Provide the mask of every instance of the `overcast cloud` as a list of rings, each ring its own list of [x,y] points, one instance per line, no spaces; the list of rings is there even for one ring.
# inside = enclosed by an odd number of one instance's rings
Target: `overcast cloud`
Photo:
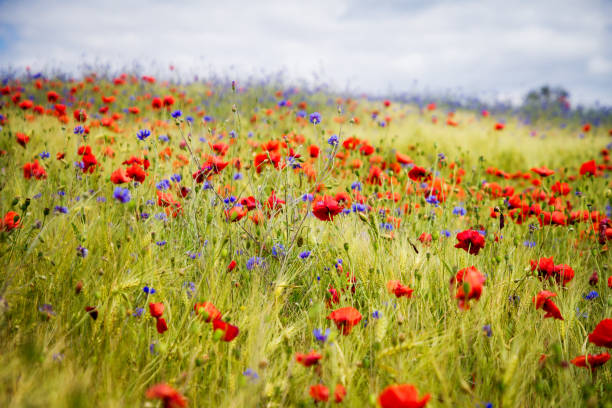
[[[0,2],[0,66],[31,67],[35,71],[52,67],[74,72],[81,63],[98,61],[130,66],[135,60],[145,68],[143,73],[168,74],[168,64],[174,64],[180,73],[206,75],[211,70],[243,77],[254,73],[283,71],[287,78],[305,78],[323,81],[337,88],[379,93],[421,90],[462,92],[487,97],[496,96],[517,99],[529,89],[545,83],[565,86],[574,101],[591,104],[597,100],[612,106],[612,3],[601,1],[388,1],[238,1],[96,1],[28,1]]]

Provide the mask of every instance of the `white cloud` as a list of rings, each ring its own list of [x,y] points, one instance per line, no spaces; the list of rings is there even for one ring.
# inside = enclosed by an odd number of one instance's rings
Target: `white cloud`
[[[167,64],[174,63],[181,72],[206,74],[212,68],[217,72],[238,75],[284,70],[290,78],[317,76],[339,87],[372,92],[392,90],[398,92],[413,89],[414,80],[432,90],[461,89],[474,93],[498,91],[500,95],[516,95],[546,82],[567,87],[579,101],[601,100],[612,105],[612,82],[605,76],[611,71],[612,4],[598,1],[494,1],[438,2],[326,1],[294,2],[285,1],[177,2],[156,1],[142,2],[113,0],[102,2],[37,0],[0,4],[0,37],[6,45],[0,49],[0,65],[31,66],[35,70],[52,65],[74,70],[83,61],[109,61],[120,67],[138,61],[153,73],[167,74]]]

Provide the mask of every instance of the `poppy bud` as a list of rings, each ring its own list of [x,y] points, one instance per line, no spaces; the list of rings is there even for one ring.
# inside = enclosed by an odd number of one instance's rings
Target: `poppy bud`
[[[11,206],[14,206],[18,204],[19,200],[19,198],[14,198],[11,204]]]
[[[218,341],[220,341],[223,336],[224,336],[224,332],[222,330],[218,329],[216,329],[213,333],[213,340]]]
[[[44,208],[43,212],[44,216],[48,216],[50,212],[50,210],[47,206],[47,208]]]
[[[29,206],[31,201],[30,198],[26,198],[26,199],[22,205],[21,208],[21,210],[25,212],[26,210]]]
[[[594,271],[590,278],[589,279],[589,284],[592,286],[594,286],[598,284],[599,279],[597,271]]]
[[[83,287],[83,283],[82,281],[78,281],[75,287],[75,294],[77,294],[77,295],[81,293]]]
[[[344,249],[347,253],[349,249],[349,245],[346,241],[344,244]]]

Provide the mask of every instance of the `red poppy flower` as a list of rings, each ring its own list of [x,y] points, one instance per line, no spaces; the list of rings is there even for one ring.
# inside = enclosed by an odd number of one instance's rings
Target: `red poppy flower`
[[[564,320],[561,315],[560,311],[554,302],[550,298],[557,296],[557,294],[549,291],[541,291],[531,300],[535,305],[537,310],[538,309],[542,308],[546,313],[543,318],[548,318],[552,317],[560,320]]]
[[[57,92],[53,91],[49,91],[47,94],[47,98],[49,103],[54,103],[59,99],[59,95]]]
[[[342,211],[342,207],[339,206],[337,201],[332,197],[328,196],[324,196],[323,199],[316,202],[313,207],[313,213],[319,220],[326,221],[333,221],[333,218]]]
[[[554,275],[554,270],[555,266],[554,264],[553,257],[548,258],[540,258],[538,261],[530,260],[531,270],[535,272],[537,268],[538,276],[541,278],[546,279]]]
[[[612,348],[612,319],[606,318],[599,322],[593,331],[588,335],[589,342],[601,347]]]
[[[152,99],[152,103],[151,105],[153,109],[159,109],[162,107],[162,103],[163,103],[161,98],[157,97],[156,97]]]
[[[222,333],[220,339],[227,342],[231,341],[238,336],[239,332],[238,327],[232,325],[219,319],[215,319],[217,320],[213,320],[213,331],[216,333]]]
[[[596,173],[597,168],[595,160],[591,160],[582,164],[579,171],[581,176],[582,175],[588,174],[595,175]]]
[[[225,162],[220,158],[216,156],[210,156],[207,160],[198,171],[193,174],[193,178],[197,183],[201,183],[207,178],[212,175],[220,173],[230,162]]]
[[[31,108],[33,106],[33,102],[30,100],[26,100],[19,103],[19,107],[23,110],[27,110]]]
[[[85,110],[81,109],[80,109],[73,111],[73,116],[76,121],[79,122],[86,122],[88,116]]]
[[[279,199],[276,195],[274,190],[273,189],[267,201],[267,204],[268,208],[275,211],[281,209],[285,202],[284,200]]]
[[[152,317],[157,318],[161,317],[162,316],[164,311],[164,307],[163,303],[150,303],[149,306],[150,313]]]
[[[247,215],[248,210],[244,207],[240,205],[238,205],[231,208],[232,209],[227,209],[224,211],[225,215],[227,221],[232,222],[236,222],[242,219],[243,217]]]
[[[568,265],[564,264],[554,265],[554,272],[555,280],[560,284],[565,285],[573,279],[575,275],[574,270]]]
[[[203,318],[207,323],[221,318],[221,314],[213,304],[209,302],[205,302],[201,303],[195,303],[194,308],[195,313]]]
[[[375,150],[374,147],[369,144],[365,144],[361,146],[359,150],[361,154],[367,156],[371,155],[374,151]]]
[[[608,282],[607,283],[609,288],[612,288],[612,277],[611,275],[608,279]]]
[[[25,148],[30,139],[29,136],[23,133],[17,132],[16,135],[16,139],[18,144]]]
[[[541,167],[533,168],[531,168],[531,171],[537,174],[542,177],[547,177],[556,173],[552,170],[544,166]]]
[[[23,170],[24,178],[29,179],[33,177],[38,180],[45,179],[47,178],[46,170],[38,162],[37,160],[31,163],[27,163],[23,166]]]
[[[322,357],[322,355],[313,350],[311,350],[308,354],[296,353],[296,361],[300,364],[306,367],[310,367],[310,366],[318,364],[319,361]]]
[[[469,300],[472,299],[479,300],[482,293],[484,282],[485,284],[486,279],[483,274],[473,266],[459,270],[451,283],[457,285],[457,291],[455,298],[459,299],[459,307],[462,309],[469,309]]]
[[[472,230],[467,230],[457,234],[457,240],[460,242],[455,245],[455,248],[460,248],[473,255],[477,255],[481,249],[485,247],[485,242],[484,238],[478,231]]]
[[[611,356],[608,352],[606,352],[599,354],[595,355],[579,356],[569,361],[574,365],[578,367],[582,367],[589,368],[593,371],[598,367],[610,360]]]
[[[256,199],[252,196],[248,196],[250,197],[241,198],[239,201],[240,204],[245,207],[250,211],[256,208],[257,207],[257,203]]]
[[[237,266],[237,262],[234,260],[232,260],[228,266],[227,269],[228,272],[230,272]]]
[[[403,164],[408,164],[413,163],[413,160],[407,155],[403,154],[399,152],[396,152],[396,159],[398,163]]]
[[[361,321],[362,317],[358,310],[352,307],[346,307],[335,310],[326,318],[334,321],[338,329],[341,330],[343,335],[347,335],[351,333],[352,327],[356,325]]]
[[[8,211],[0,223],[0,230],[9,231],[10,231],[21,226],[20,223],[21,220],[19,215],[16,212],[12,211]]]
[[[392,280],[387,283],[387,288],[389,292],[395,294],[396,298],[405,297],[410,298],[412,295],[413,291],[414,290],[404,285],[399,282],[401,281],[396,280]]]
[[[92,306],[88,306],[84,308],[86,309],[85,310],[90,316],[93,320],[97,320],[98,315],[98,311],[96,307]]]
[[[429,394],[424,395],[420,400],[418,396],[418,391],[415,386],[408,384],[403,384],[401,385],[392,385],[385,388],[380,394],[378,398],[378,402],[382,408],[421,408],[427,405],[430,398]]]
[[[430,243],[432,240],[432,235],[428,233],[424,232],[419,236],[418,240],[422,243],[425,244],[426,244]]]
[[[163,98],[163,105],[167,107],[171,106],[173,105],[175,101],[173,96],[172,95],[168,95]]]
[[[162,334],[169,329],[166,322],[164,318],[162,317],[158,317],[156,323],[156,328],[159,334]]]
[[[317,402],[327,402],[329,398],[329,389],[325,386],[321,384],[316,384],[318,385],[311,386],[310,389],[309,393],[313,399]]]
[[[341,384],[337,384],[334,391],[334,402],[337,403],[341,403],[345,397],[347,392],[346,393],[346,388]]]
[[[309,153],[310,157],[315,158],[319,157],[320,149],[318,146],[314,145],[310,145],[309,148]]]
[[[146,391],[146,398],[151,399],[161,399],[163,402],[163,408],[182,408],[187,406],[187,401],[184,396],[170,386],[166,384],[158,384],[153,386]]]
[[[497,123],[494,125],[494,129],[498,131],[503,130],[505,128],[505,124],[501,123]]]
[[[126,172],[126,175],[133,180],[135,180],[141,183],[145,180],[146,176],[146,174],[143,168],[136,164],[134,164],[134,165],[128,168]]]
[[[409,178],[415,181],[419,180],[427,175],[427,172],[423,167],[415,166],[408,173]]]
[[[121,169],[118,169],[112,173],[110,179],[113,184],[121,184],[126,183],[130,181],[130,179],[127,174],[127,173],[124,169],[120,168]]]

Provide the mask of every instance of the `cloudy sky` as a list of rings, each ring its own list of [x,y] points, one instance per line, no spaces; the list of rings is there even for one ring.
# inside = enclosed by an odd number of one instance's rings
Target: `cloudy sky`
[[[598,100],[612,106],[612,1],[510,1],[475,0],[471,1],[330,0],[318,1],[192,1],[68,0],[0,1],[0,68],[31,66],[33,71],[57,68],[75,72],[82,63],[98,62],[130,67],[137,62],[147,74],[169,75],[168,64],[174,64],[183,75],[218,73],[241,77],[281,72],[289,79],[301,78],[328,83],[336,88],[374,93],[416,91],[466,93],[488,98],[496,97],[517,99],[529,89],[545,83],[563,86],[570,91],[573,101],[591,104]]]

